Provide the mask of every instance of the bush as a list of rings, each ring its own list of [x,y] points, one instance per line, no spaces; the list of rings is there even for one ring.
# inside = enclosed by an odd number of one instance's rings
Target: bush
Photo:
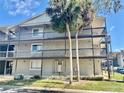
[[[103,79],[104,78],[100,76],[94,77],[82,76],[79,78],[82,80],[91,80],[98,81],[102,81]],[[77,76],[75,76],[74,75],[73,80],[77,80]],[[67,77],[66,80],[70,80],[70,77]]]
[[[103,77],[81,77],[81,80],[92,80],[99,81],[103,80]]]
[[[34,76],[30,78],[32,79],[40,79],[42,78],[38,75],[34,75]]]

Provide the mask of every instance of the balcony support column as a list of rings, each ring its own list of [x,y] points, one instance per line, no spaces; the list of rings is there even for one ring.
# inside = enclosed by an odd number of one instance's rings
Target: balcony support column
[[[41,60],[41,78],[43,78],[43,57]]]
[[[16,74],[17,66],[17,62],[18,62],[16,58],[15,63],[15,69],[14,74]]]
[[[66,36],[67,38],[67,33],[65,31],[65,59],[64,57],[65,65],[65,74],[66,72],[66,62],[67,50],[67,43]]]
[[[43,66],[44,58],[43,60],[44,54],[43,55],[44,50],[43,52],[44,46],[44,40],[43,40],[42,44],[43,46],[42,53],[41,66],[41,71],[40,75],[41,73],[41,78],[43,78]],[[43,30],[43,39],[44,39],[44,35],[45,33],[44,32],[46,25],[44,25]]]
[[[108,79],[111,79],[111,75],[110,74],[111,70],[110,72],[110,66],[109,55],[108,44],[107,40],[107,36],[105,37],[106,41],[106,51],[107,59],[106,57],[107,63],[107,67],[108,75]]]
[[[4,71],[4,75],[6,75],[6,69],[7,61],[5,61]]]
[[[105,32],[106,30],[105,36],[105,40],[106,44],[105,42],[106,49],[106,53],[107,59],[106,57],[107,65],[108,77],[109,81],[111,79],[111,75],[110,66],[109,56],[109,52],[108,39],[107,31],[106,24],[106,20],[105,23]]]

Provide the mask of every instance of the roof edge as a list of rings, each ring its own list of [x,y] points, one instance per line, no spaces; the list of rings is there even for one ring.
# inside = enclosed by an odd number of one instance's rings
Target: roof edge
[[[37,14],[23,21],[18,24],[12,26],[7,29],[11,29],[22,24],[31,20],[40,16],[47,13],[43,12],[38,14]]]

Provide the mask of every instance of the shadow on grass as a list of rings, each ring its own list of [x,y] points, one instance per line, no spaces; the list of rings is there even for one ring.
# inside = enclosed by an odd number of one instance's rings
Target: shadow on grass
[[[40,82],[42,83],[46,83],[50,84],[48,83],[57,84],[64,84],[64,83],[60,81],[50,80],[46,81],[48,80],[44,80]]]
[[[19,86],[27,86],[40,87],[55,88],[71,89],[77,89],[86,90],[90,90],[105,91],[111,91],[120,92],[124,92],[124,82],[122,85],[122,82],[105,81],[84,81],[79,83],[75,83],[71,84],[65,83],[63,81],[55,80],[44,80],[38,79],[40,80],[36,80],[32,79],[34,80],[13,80],[2,82],[0,82],[0,85],[4,85],[15,86],[21,87]]]
[[[58,84],[56,85],[64,85],[64,82],[56,80],[46,80],[36,79],[32,79],[30,80],[16,80],[4,81],[0,82],[0,85],[4,85],[17,86],[29,86],[35,84],[36,85],[47,84],[47,86],[52,85],[50,84],[54,85]]]
[[[18,86],[22,86],[31,85],[32,83],[38,81],[36,80],[9,80],[11,81],[0,82],[0,85],[5,85]]]
[[[124,80],[112,80],[106,79],[103,81],[112,82],[124,83]]]

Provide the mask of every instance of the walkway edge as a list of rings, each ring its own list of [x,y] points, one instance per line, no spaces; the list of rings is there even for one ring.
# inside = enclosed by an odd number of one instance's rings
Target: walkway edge
[[[50,91],[57,91],[71,93],[124,93],[124,92],[117,92],[103,91],[99,91],[85,90],[81,90],[75,89],[71,89],[57,88],[52,88],[38,87],[21,87],[24,89],[39,90],[43,90]]]

